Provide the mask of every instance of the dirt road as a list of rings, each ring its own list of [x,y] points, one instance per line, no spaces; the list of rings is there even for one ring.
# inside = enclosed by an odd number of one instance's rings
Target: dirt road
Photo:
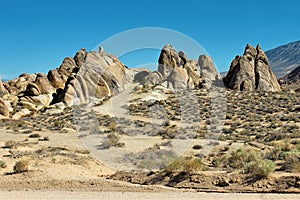
[[[175,199],[178,200],[190,200],[195,199],[200,200],[238,200],[242,199],[253,200],[274,200],[272,199],[281,200],[299,200],[300,196],[299,194],[260,194],[238,193],[211,193],[179,192],[157,192],[159,193],[151,192],[101,192],[67,191],[0,191],[1,199],[47,199],[51,200],[58,199],[91,199],[112,200],[116,199],[133,200],[152,200],[156,199],[171,200]]]

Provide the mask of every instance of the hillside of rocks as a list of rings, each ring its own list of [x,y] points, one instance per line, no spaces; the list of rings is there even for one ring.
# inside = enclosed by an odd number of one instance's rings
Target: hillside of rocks
[[[206,55],[200,55],[198,60],[189,59],[187,55],[182,51],[178,51],[171,45],[166,45],[161,51],[158,61],[158,65],[157,70],[153,72],[147,69],[131,69],[127,67],[115,56],[107,53],[100,47],[98,52],[94,51],[89,52],[85,49],[79,50],[74,57],[66,57],[58,68],[51,70],[46,74],[41,73],[33,74],[21,74],[18,78],[5,82],[0,81],[0,116],[16,119],[33,114],[40,110],[51,109],[61,112],[64,108],[89,102],[98,103],[105,99],[115,95],[121,92],[133,84],[138,84],[150,87],[160,85],[164,88],[169,89],[198,89],[204,87],[208,89],[213,85],[221,87],[225,86],[230,89],[242,91],[268,91],[272,92],[281,91],[279,84],[275,75],[272,71],[267,56],[259,45],[255,48],[248,44],[243,56],[237,56],[232,62],[229,73],[223,80],[216,68],[213,59]]]
[[[23,116],[30,115],[39,110],[55,105],[62,109],[75,104],[86,103],[89,97],[95,97],[100,99],[104,97],[108,97],[122,91],[126,84],[132,82],[132,77],[129,69],[124,65],[114,56],[101,51],[97,52],[93,51],[88,53],[85,49],[80,49],[73,58],[69,57],[65,58],[60,67],[49,71],[47,75],[42,73],[34,74],[22,74],[17,78],[4,83],[0,82],[1,95],[0,104],[0,114],[6,117],[19,118]]]

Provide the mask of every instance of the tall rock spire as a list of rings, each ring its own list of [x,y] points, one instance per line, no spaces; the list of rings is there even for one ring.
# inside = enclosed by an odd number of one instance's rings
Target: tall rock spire
[[[231,64],[230,69],[227,75],[224,79],[225,86],[231,89],[243,91],[268,91],[272,92],[281,91],[281,89],[276,76],[271,69],[268,58],[264,52],[258,44],[256,48],[247,43],[243,56],[238,56],[233,60]]]

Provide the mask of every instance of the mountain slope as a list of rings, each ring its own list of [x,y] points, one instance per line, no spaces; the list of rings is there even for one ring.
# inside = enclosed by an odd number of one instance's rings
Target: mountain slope
[[[296,41],[285,45],[280,46],[276,48],[266,51],[266,55],[268,56],[271,66],[272,69],[277,76],[279,78],[280,78],[291,72],[293,69],[300,65],[300,41]]]
[[[287,83],[297,83],[295,82],[300,81],[300,66],[299,66],[296,68],[291,72],[285,76],[284,75],[283,80]]]

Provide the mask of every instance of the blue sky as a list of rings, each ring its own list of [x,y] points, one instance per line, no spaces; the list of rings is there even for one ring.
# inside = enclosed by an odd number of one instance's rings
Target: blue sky
[[[83,1],[53,0],[49,1],[19,0],[0,0],[0,74],[3,78],[8,77],[15,77],[24,72],[32,73],[41,72],[47,73],[49,69],[58,67],[66,56],[73,56],[80,49],[84,47],[91,51],[98,44],[113,35],[133,28],[150,27],[161,27],[171,29],[187,35],[195,40],[204,47],[207,52],[213,57],[220,72],[227,70],[232,60],[237,54],[241,54],[246,44],[250,43],[254,45],[260,43],[265,51],[280,45],[295,41],[300,40],[300,2],[295,0],[275,1],[254,0],[250,1],[218,1],[214,0],[206,1],[195,0],[191,1],[160,1],[156,0],[146,1],[135,1],[131,0],[123,1]],[[135,55],[131,55],[121,60],[129,66],[140,65],[143,59],[147,63],[156,63],[158,58],[158,51],[149,51]]]

